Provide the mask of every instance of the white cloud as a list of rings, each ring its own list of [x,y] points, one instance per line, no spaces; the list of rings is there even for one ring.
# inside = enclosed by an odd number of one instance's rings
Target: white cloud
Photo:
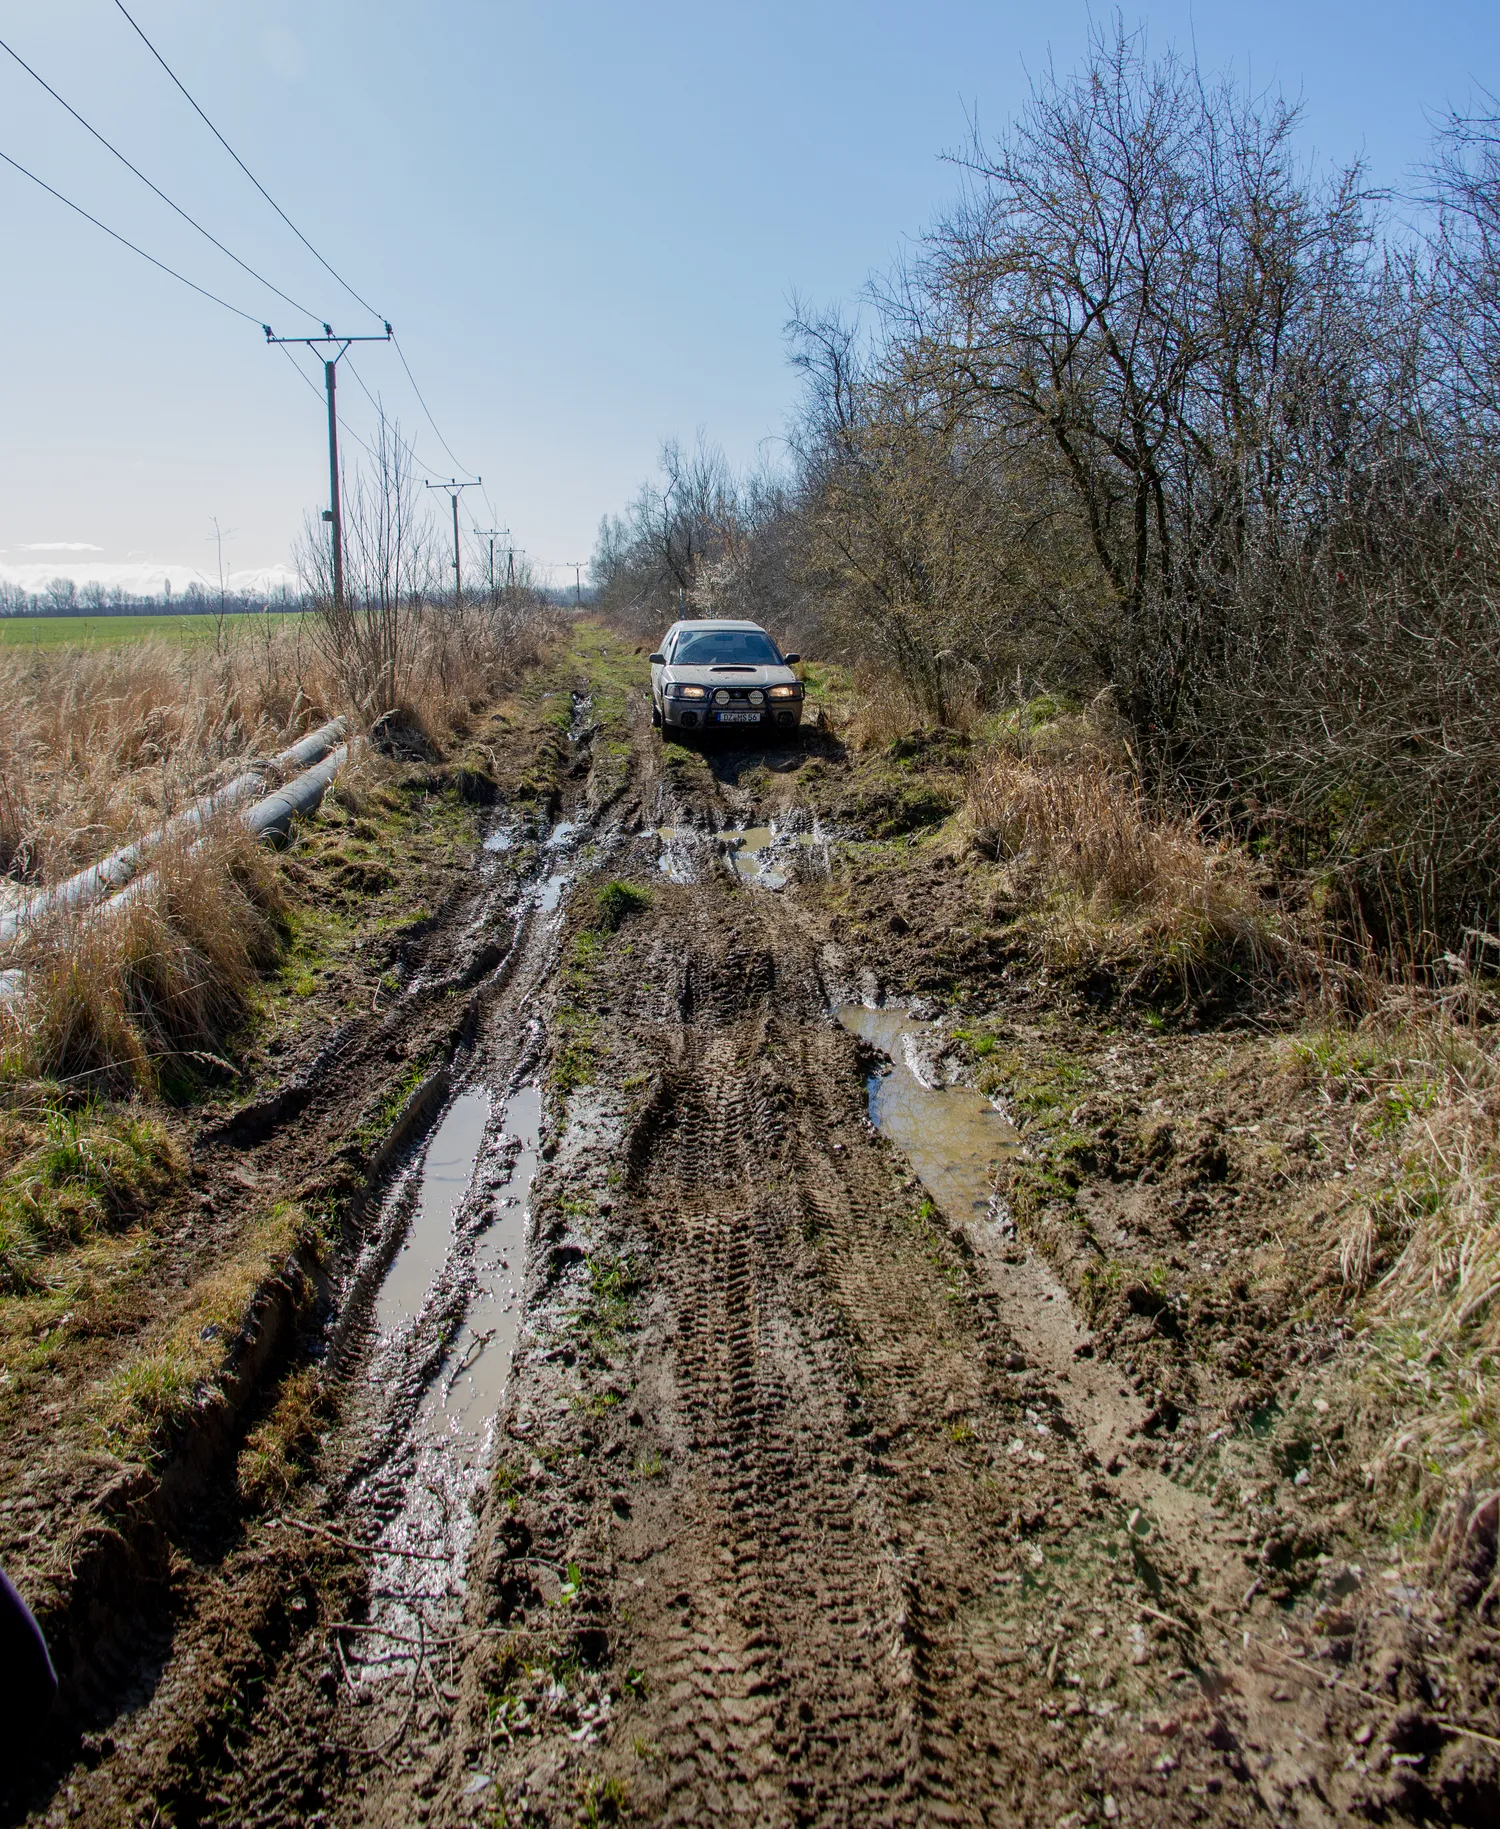
[[[90,543],[78,541],[26,542],[18,550],[33,552],[102,552],[104,548]]]

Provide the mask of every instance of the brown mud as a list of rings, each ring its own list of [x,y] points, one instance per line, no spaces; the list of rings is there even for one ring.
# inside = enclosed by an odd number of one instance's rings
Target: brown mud
[[[954,803],[945,757],[892,785],[816,730],[786,749],[663,750],[621,644],[586,626],[550,679],[491,736],[472,845],[377,1007],[295,1031],[283,1071],[192,1136],[195,1188],[274,1187],[337,1216],[333,1242],[266,1289],[242,1375],[149,1464],[66,1457],[30,1492],[43,1537],[70,1506],[111,1558],[107,1580],[53,1554],[54,1620],[69,1619],[72,1696],[45,1758],[10,1790],[9,1819],[112,1823],[559,1824],[735,1818],[769,1823],[1491,1823],[1498,1815],[1494,1505],[1464,1517],[1442,1566],[1371,1508],[1338,1316],[1295,1250],[1334,1202],[1337,1125],[1289,1082],[1269,1078],[1252,1028],[1156,1033],[1039,983],[1015,962],[977,862],[905,841]],[[250,1477],[253,1443],[286,1443],[279,1482]]]

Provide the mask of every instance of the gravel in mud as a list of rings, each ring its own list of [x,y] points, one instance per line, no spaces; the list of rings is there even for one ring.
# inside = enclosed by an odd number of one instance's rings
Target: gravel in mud
[[[1362,1503],[1334,1304],[1298,1287],[1292,1243],[1326,1221],[1330,1128],[1298,1090],[1267,1080],[1242,1033],[1159,1036],[1111,1025],[1020,971],[972,866],[904,841],[953,805],[955,758],[942,746],[868,770],[817,731],[785,751],[664,749],[649,730],[637,656],[587,624],[490,758],[495,805],[467,887],[436,915],[388,1008],[352,1020],[314,1086],[305,1074],[243,1110],[214,1146],[249,1173],[289,1160],[347,1216],[296,1347],[238,1425],[274,1416],[312,1445],[281,1489],[205,1472],[169,1553],[194,1565],[127,1640],[71,1766],[12,1812],[110,1823],[557,1824],[735,1818],[771,1823],[1493,1822],[1496,1811],[1495,1633],[1475,1603],[1494,1574],[1495,1521],[1480,1505],[1445,1575],[1400,1556]],[[906,1084],[935,1098],[955,1080],[995,1095],[1015,1129],[968,1100],[951,1144],[905,1156],[871,1121]],[[883,1004],[860,1038],[837,1011]],[[1286,1275],[1265,1257],[1279,1218]]]

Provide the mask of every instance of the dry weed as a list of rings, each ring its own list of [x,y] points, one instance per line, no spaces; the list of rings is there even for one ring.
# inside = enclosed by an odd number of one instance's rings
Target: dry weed
[[[168,1086],[194,1065],[223,1068],[223,1043],[244,1018],[259,971],[275,957],[282,904],[274,864],[243,829],[231,819],[210,830],[197,844],[164,847],[150,876],[110,906],[58,910],[29,928],[13,957],[23,969],[18,993],[0,1006],[5,1035],[4,1075],[7,1080],[50,1080],[89,1094]]]
[[[150,640],[107,648],[0,649],[0,700],[7,708],[0,743],[0,872],[16,884],[56,881],[153,828],[192,799],[341,711],[362,708],[331,632],[316,616],[230,631],[219,646]],[[541,652],[554,635],[554,616],[467,604],[457,613],[443,606],[411,611],[408,714],[435,741],[464,726],[475,710]]]
[[[155,826],[196,795],[236,773],[250,759],[270,754],[342,707],[326,666],[299,626],[235,632],[217,653],[210,645],[150,640],[101,649],[0,649],[0,694],[7,707],[4,745],[0,749],[0,869],[24,882],[53,881]]]
[[[893,670],[861,666],[854,670],[851,686],[839,720],[840,733],[855,750],[882,749],[915,731],[932,729],[932,714]],[[945,728],[967,734],[975,728],[983,716],[983,707],[972,683],[953,684],[945,695]]]
[[[1458,1021],[1430,993],[1389,991],[1383,1007],[1356,1027],[1311,1029],[1284,1045],[1284,1067],[1348,1114],[1347,1159],[1341,1168],[1350,1194],[1340,1205],[1327,1244],[1360,1331],[1356,1379],[1376,1399],[1368,1421],[1366,1477],[1414,1529],[1468,1489],[1494,1484],[1500,1475],[1500,1400],[1494,1383],[1500,1366],[1500,1044],[1493,1029]]]
[[[1145,803],[1131,775],[1097,721],[1069,718],[1044,741],[998,743],[982,757],[971,776],[964,815],[976,847],[1003,864],[1006,889],[1021,906],[1020,930],[1044,963],[1067,972],[1102,966],[1126,978],[1128,991],[1174,984],[1186,993],[1225,974],[1261,980],[1280,975],[1295,963],[1299,952],[1269,894],[1269,878],[1239,846],[1210,844],[1190,822],[1157,816]]]

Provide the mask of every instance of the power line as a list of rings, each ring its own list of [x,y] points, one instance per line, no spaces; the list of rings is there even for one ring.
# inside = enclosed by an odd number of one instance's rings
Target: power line
[[[263,329],[267,328],[260,319],[242,310],[196,283],[112,229],[1,150],[0,159],[103,232],[166,274],[240,318]]]
[[[437,468],[428,464],[415,447],[414,442],[401,436],[393,426],[393,434],[416,466],[425,476],[435,478],[438,474]],[[345,365],[380,418],[385,419],[383,404],[370,390],[351,360],[345,357]]]
[[[399,358],[421,406],[440,444],[457,469],[469,470],[469,466],[462,464],[444,438],[416,382],[398,339],[393,336],[392,339]]]
[[[292,342],[301,342],[316,354],[319,349],[336,348],[336,353],[324,359],[330,474],[330,507],[322,517],[331,527],[333,601],[337,609],[342,610],[344,605],[343,576],[342,506],[337,436],[341,423],[337,412],[336,379],[338,365],[353,344],[379,341],[390,342],[392,331],[387,321],[381,337],[336,334],[328,323],[323,323],[321,336],[278,338],[269,326],[265,327],[266,344],[283,347]]]
[[[288,347],[284,343],[279,345],[297,375],[309,388],[321,406],[325,404],[325,397],[319,390],[316,384],[301,368]],[[375,451],[359,436],[339,414],[336,422],[344,434],[363,449],[372,460],[378,462]]]
[[[229,144],[124,5],[122,0],[115,0],[116,7],[177,88],[250,182],[302,244],[349,295],[374,316],[385,322],[383,314],[375,310],[332,266],[290,219]],[[445,439],[416,381],[399,342],[393,337],[400,361],[426,418],[445,453],[457,469],[467,470],[471,467],[462,464]],[[494,508],[485,489],[483,494],[493,520]]]
[[[120,0],[114,0],[118,9],[171,80],[231,158],[264,199],[303,245],[346,292],[369,313],[377,318],[384,316],[358,294],[296,226],[255,177],[193,97]]]
[[[321,322],[320,315],[293,299],[238,256],[154,183],[64,98],[4,40],[0,38],[0,50],[4,51],[81,126],[163,202],[216,248],[260,284],[304,315]]]

